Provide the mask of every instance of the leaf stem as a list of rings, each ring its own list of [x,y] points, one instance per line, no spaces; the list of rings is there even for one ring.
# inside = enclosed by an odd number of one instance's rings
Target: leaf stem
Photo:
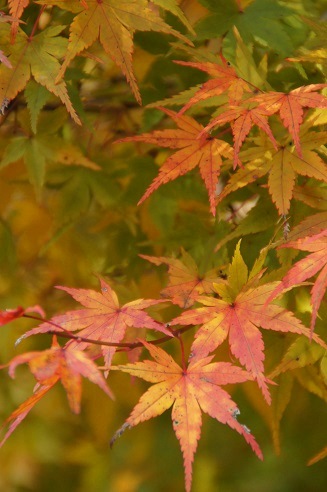
[[[41,7],[38,15],[34,23],[31,34],[30,33],[29,40],[31,40],[32,39],[34,35],[36,30],[41,16],[45,9],[46,9],[47,5],[46,4]]]
[[[180,336],[181,333],[179,329],[178,332],[176,335],[179,341],[181,347],[182,361],[182,368],[184,373],[186,373],[187,369],[186,366],[185,353],[184,344],[182,338]]]
[[[100,340],[92,339],[75,335],[69,331],[57,324],[51,321],[45,320],[36,316],[25,314],[21,317],[29,318],[47,323],[63,331],[59,332],[56,330],[50,330],[45,333],[47,334],[56,335],[60,337],[67,338],[79,342],[83,342],[95,345],[114,347],[118,347],[122,349],[133,349],[139,347],[143,347],[143,344],[140,342],[108,342]],[[179,337],[179,335],[193,327],[190,325],[175,330],[171,330],[174,337]],[[154,345],[158,345],[172,339],[172,336],[167,335],[162,338],[148,342]],[[24,338],[24,334],[23,336],[18,340],[22,340]],[[184,353],[184,348],[182,350]]]

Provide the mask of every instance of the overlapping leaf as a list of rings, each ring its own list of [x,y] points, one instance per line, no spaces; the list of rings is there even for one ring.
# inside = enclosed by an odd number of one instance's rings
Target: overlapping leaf
[[[272,114],[273,110],[269,110],[262,106],[254,106],[250,103],[245,102],[241,105],[236,106],[228,105],[226,110],[216,117],[205,127],[204,131],[210,131],[213,127],[230,122],[231,124],[234,140],[234,170],[238,164],[240,165],[239,155],[240,149],[245,139],[249,133],[253,125],[256,125],[266,133],[273,144],[276,150],[278,150],[278,145],[276,140],[273,135],[268,122],[268,116]]]
[[[253,271],[248,276],[248,269],[242,258],[238,244],[230,268],[227,285],[216,285],[215,289],[222,299],[202,296],[197,300],[206,307],[185,311],[171,322],[171,325],[181,324],[186,325],[202,325],[197,331],[191,349],[191,357],[198,361],[216,349],[229,335],[229,343],[231,352],[254,377],[257,381],[268,404],[271,400],[264,372],[264,343],[259,327],[269,330],[302,334],[310,338],[310,330],[303,325],[293,314],[280,306],[272,304],[267,304],[267,300],[279,283],[274,282],[256,286],[257,280],[262,276],[262,272],[253,276]],[[319,337],[315,336],[314,339],[323,346],[327,347]]]
[[[182,259],[173,258],[146,256],[148,255],[139,255],[143,258],[156,265],[166,264],[168,266],[169,282],[168,286],[161,291],[161,297],[168,298],[173,302],[183,308],[187,308],[191,306],[201,294],[209,294],[213,292],[213,282],[223,281],[218,278],[215,270],[211,270],[200,276],[197,265],[191,256],[182,249]]]
[[[114,368],[155,384],[142,396],[123,426],[116,433],[112,441],[119,437],[125,429],[133,427],[142,422],[160,415],[173,405],[172,414],[173,427],[180,444],[184,459],[186,492],[191,491],[192,473],[192,465],[201,431],[202,420],[201,410],[222,423],[228,425],[242,435],[260,459],[262,459],[262,453],[257,443],[248,428],[238,422],[237,417],[239,410],[227,392],[220,388],[221,385],[242,382],[252,378],[251,376],[240,368],[225,362],[219,363],[211,363],[212,357],[208,357],[191,361],[188,367],[183,369],[163,350],[148,343],[143,342],[155,361],[147,360],[133,364],[119,365]]]
[[[325,163],[318,153],[314,151],[319,145],[312,134],[307,133],[302,143],[302,158],[297,154],[292,147],[284,145],[277,150],[274,150],[270,142],[263,142],[259,139],[260,146],[249,149],[240,153],[240,160],[243,162],[249,161],[250,162],[233,174],[220,195],[218,199],[220,201],[234,191],[256,181],[268,173],[268,189],[280,215],[286,215],[289,210],[297,174],[314,178],[321,181],[327,182],[327,168]],[[326,134],[318,134],[319,140],[323,138]]]
[[[9,10],[13,19],[11,22],[12,22],[11,33],[11,42],[14,42],[17,34],[19,24],[19,20],[21,17],[25,9],[29,4],[29,0],[10,0],[8,1],[9,5]]]
[[[199,133],[203,131],[203,126],[198,123],[192,118],[184,115],[180,116],[175,112],[165,108],[160,109],[171,117],[177,125],[179,129],[172,129],[160,130],[133,137],[127,137],[119,140],[116,142],[141,142],[152,143],[164,147],[180,149],[166,160],[159,170],[159,174],[148,188],[139,202],[140,205],[150,194],[163,184],[173,180],[183,175],[197,166],[199,166],[201,176],[207,189],[209,197],[211,214],[216,215],[216,189],[222,164],[222,160],[221,156],[228,158],[232,158],[232,149],[227,142],[211,137],[208,133],[204,132],[201,138],[197,138]]]
[[[223,46],[231,51],[232,28],[236,26],[245,43],[249,44],[255,40],[256,44],[263,45],[266,51],[271,50],[276,53],[281,54],[283,58],[291,55],[299,35],[299,25],[295,11],[287,6],[290,4],[282,4],[273,0],[254,0],[250,2],[246,1],[241,3],[237,0],[230,0],[228,3],[224,0],[204,0],[203,2],[212,12],[206,17],[200,20],[196,27],[196,31],[199,39],[217,39],[217,37],[224,36],[224,42]]]
[[[181,115],[192,106],[197,103],[212,97],[220,95],[227,91],[230,103],[235,104],[241,100],[244,92],[251,92],[250,86],[241,78],[237,74],[234,68],[228,65],[226,61],[222,58],[222,65],[217,64],[210,62],[190,62],[176,61],[174,62],[184,66],[189,66],[203,71],[214,77],[214,78],[204,83],[196,92],[194,96],[190,98],[187,104],[183,106],[179,113]]]
[[[270,112],[270,114],[278,112],[282,121],[283,125],[287,128],[291,135],[295,145],[296,150],[300,158],[303,157],[301,148],[299,132],[304,116],[303,108],[307,107],[312,108],[327,108],[327,98],[316,92],[326,86],[326,84],[312,84],[306,86],[298,87],[287,94],[285,93],[272,91],[254,96],[250,99],[259,103],[259,107]]]
[[[82,390],[82,376],[88,379],[93,383],[98,385],[107,395],[113,398],[113,396],[96,364],[82,352],[70,346],[64,347],[60,347],[55,338],[50,349],[42,351],[28,352],[13,358],[8,364],[10,377],[15,377],[15,370],[18,365],[28,363],[31,372],[38,383],[34,395],[17,408],[6,420],[3,425],[10,424],[7,432],[0,444],[1,447],[6,440],[34,406],[59,380],[65,389],[71,410],[75,413],[79,414]]]
[[[141,103],[141,98],[133,70],[132,62],[133,46],[133,31],[155,31],[173,35],[181,39],[185,42],[191,44],[187,38],[173,29],[160,18],[150,6],[148,0],[138,0],[131,2],[123,0],[87,0],[87,9],[76,0],[70,0],[66,2],[51,0],[45,4],[58,6],[77,13],[70,27],[69,43],[64,62],[56,79],[56,84],[61,79],[71,61],[80,53],[89,47],[98,39],[106,52],[120,68],[125,76],[137,100]]]
[[[3,64],[0,65],[0,77],[1,81],[0,90],[0,104],[2,105],[4,101],[11,101],[20,91],[24,89],[32,75],[36,82],[58,97],[66,107],[71,116],[76,123],[80,124],[80,121],[72,104],[68,95],[66,84],[63,80],[55,84],[55,80],[60,68],[58,58],[62,57],[66,51],[67,47],[67,40],[57,35],[65,28],[62,26],[53,26],[46,29],[39,34],[29,38],[19,27],[14,45],[10,43],[10,27],[6,24],[0,23],[0,44],[6,56],[10,56],[10,62],[13,68],[9,68]]]
[[[30,181],[34,187],[37,195],[39,194],[45,180],[46,174],[46,166],[48,162],[54,162],[66,165],[79,165],[94,170],[100,170],[99,166],[84,155],[81,149],[76,145],[65,140],[55,133],[58,129],[54,123],[52,128],[41,127],[36,134],[30,135],[13,137],[4,151],[3,157],[0,163],[0,167],[2,168],[13,162],[23,159],[27,169]]]
[[[149,307],[164,301],[139,299],[128,303],[120,307],[117,296],[109,284],[100,278],[101,288],[101,292],[84,289],[78,289],[63,287],[58,288],[70,294],[74,299],[82,304],[86,308],[68,312],[51,318],[50,323],[44,322],[38,327],[30,330],[23,335],[20,339],[36,334],[40,333],[69,331],[73,332],[79,330],[78,336],[114,345],[112,346],[102,346],[102,351],[108,371],[111,365],[112,358],[117,348],[115,344],[121,342],[124,337],[126,329],[129,327],[153,329],[171,336],[171,333],[160,323],[151,318],[144,310]],[[70,346],[82,350],[89,345],[86,341],[80,342],[72,342]]]
[[[320,233],[292,241],[280,246],[280,248],[293,248],[312,253],[295,263],[286,274],[279,285],[275,288],[267,300],[269,302],[283,292],[301,283],[310,278],[320,271],[318,276],[311,291],[312,318],[310,327],[313,332],[320,305],[327,287],[327,228]]]

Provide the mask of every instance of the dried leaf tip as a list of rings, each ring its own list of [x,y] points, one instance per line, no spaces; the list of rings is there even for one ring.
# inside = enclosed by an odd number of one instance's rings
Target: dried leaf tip
[[[126,429],[130,429],[132,426],[127,422],[125,422],[114,434],[111,440],[110,441],[110,448],[112,448],[116,440],[121,437],[121,436],[125,431]]]

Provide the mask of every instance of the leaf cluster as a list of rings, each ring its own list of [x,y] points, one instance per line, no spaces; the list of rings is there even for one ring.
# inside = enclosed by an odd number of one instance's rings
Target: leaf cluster
[[[17,366],[26,363],[36,383],[32,395],[5,419],[6,430],[1,446],[39,401],[61,382],[73,413],[80,413],[83,377],[96,384],[112,400],[116,396],[107,383],[125,373],[151,383],[122,426],[114,433],[111,444],[126,430],[171,409],[172,426],[183,454],[186,491],[191,491],[193,463],[201,433],[202,413],[239,432],[261,460],[264,456],[252,432],[239,420],[240,410],[232,398],[229,384],[244,388],[244,394],[257,393],[247,404],[262,412],[268,424],[276,451],[280,452],[280,427],[295,381],[326,402],[326,335],[323,317],[327,282],[326,249],[326,87],[326,54],[323,45],[324,26],[318,20],[323,12],[319,2],[310,10],[297,0],[288,4],[276,0],[190,1],[135,0],[11,1],[1,3],[0,30],[0,186],[0,258],[1,326],[24,317],[40,322],[15,338],[28,344],[52,334],[52,346],[15,354],[4,365],[13,379]],[[326,448],[309,460],[310,465],[326,456]],[[65,293],[82,306],[76,309]],[[272,342],[279,347],[273,354],[269,347]]]

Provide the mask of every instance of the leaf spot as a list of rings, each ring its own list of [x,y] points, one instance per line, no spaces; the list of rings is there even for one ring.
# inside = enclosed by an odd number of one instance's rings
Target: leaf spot
[[[251,431],[250,430],[246,425],[242,424],[242,426],[244,430],[247,434],[251,434]]]

